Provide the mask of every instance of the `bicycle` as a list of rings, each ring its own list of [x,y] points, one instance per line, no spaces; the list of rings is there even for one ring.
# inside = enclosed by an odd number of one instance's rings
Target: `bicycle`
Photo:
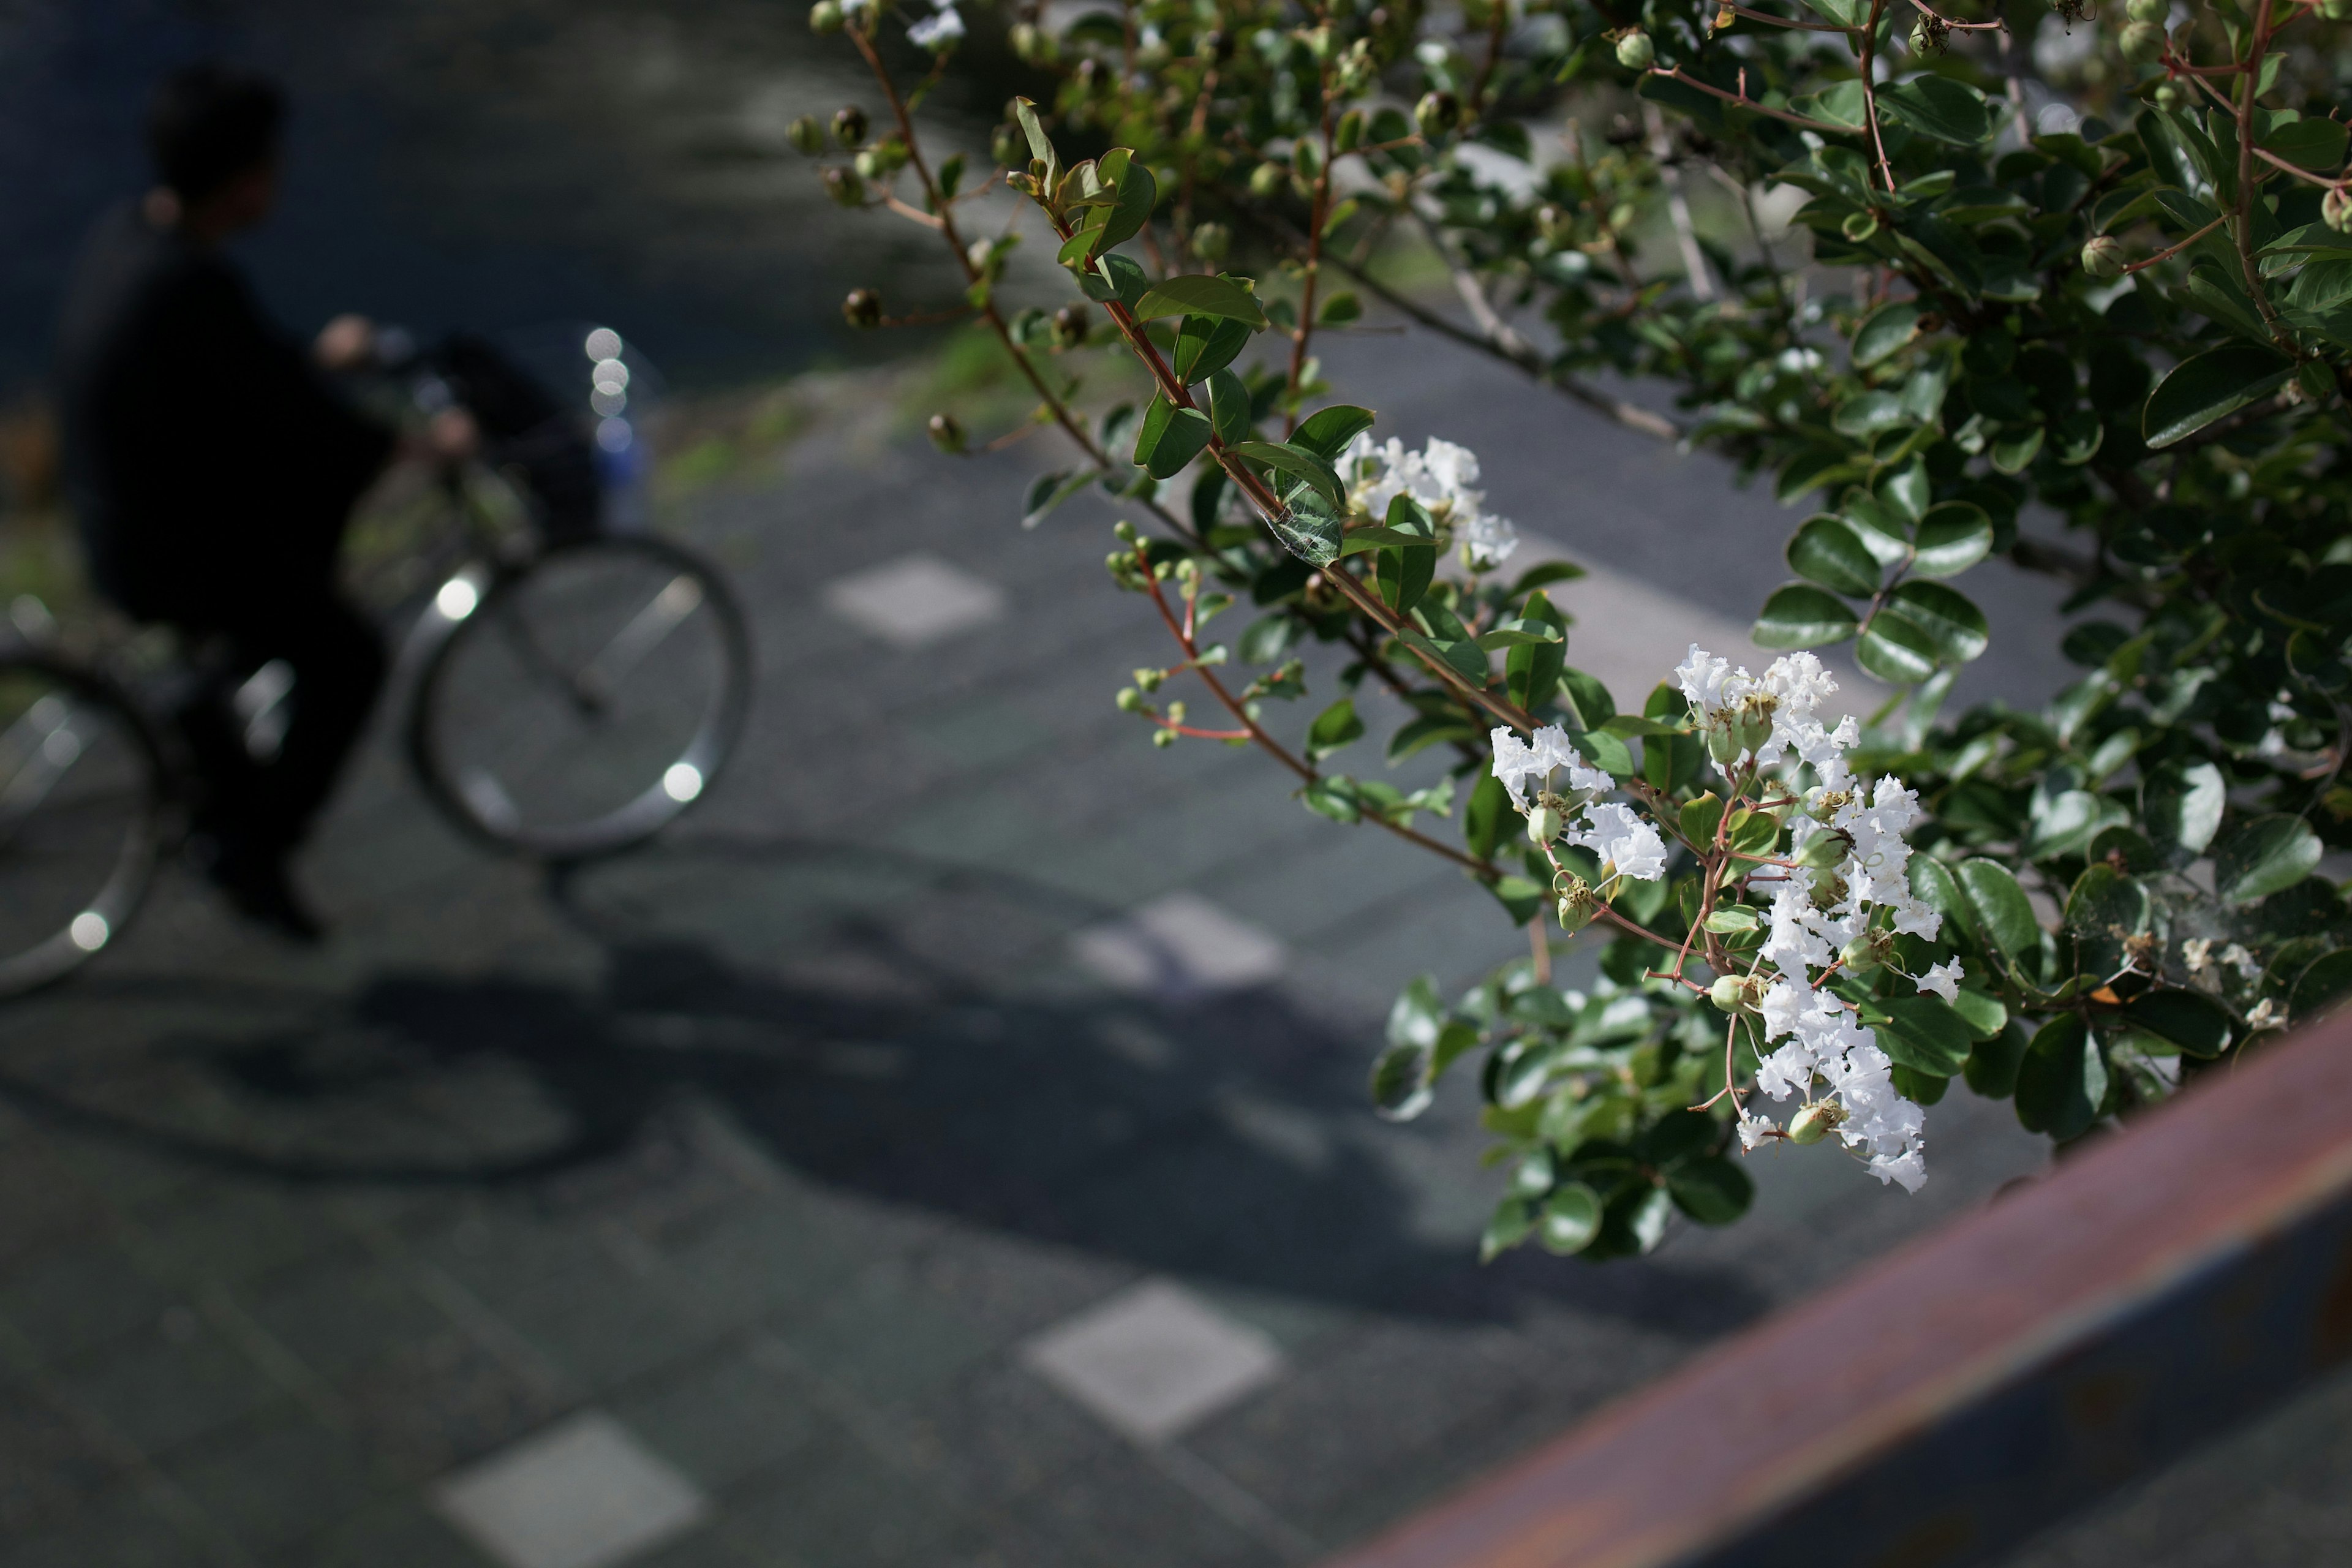
[[[407,760],[427,799],[468,837],[497,850],[564,863],[614,854],[643,843],[704,797],[731,755],[748,710],[753,661],[746,618],[718,567],[674,542],[600,525],[597,473],[638,439],[625,416],[631,363],[618,335],[601,328],[577,338],[591,366],[589,409],[551,395],[478,338],[462,337],[387,365],[415,407],[467,406],[484,433],[483,462],[443,467],[407,611],[415,616],[399,647],[406,708],[397,720]],[[67,648],[44,605],[24,598],[0,630],[0,998],[59,980],[116,941],[135,917],[158,865],[184,836],[194,780],[168,714],[193,677],[184,656],[159,670],[133,670],[120,647],[93,655]],[[240,673],[231,706],[249,752],[266,762],[282,734],[292,679],[284,665]]]

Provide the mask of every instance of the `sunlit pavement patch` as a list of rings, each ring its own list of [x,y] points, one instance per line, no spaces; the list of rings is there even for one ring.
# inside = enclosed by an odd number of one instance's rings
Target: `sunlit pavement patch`
[[[1282,974],[1288,955],[1280,941],[1194,893],[1180,890],[1153,900],[1117,919],[1079,931],[1072,940],[1072,954],[1082,966],[1116,989],[1172,1001],[1184,1001],[1268,984]]]
[[[567,1419],[442,1480],[433,1490],[433,1505],[470,1540],[505,1568],[613,1568],[686,1532],[709,1515],[709,1503],[685,1477],[643,1447],[628,1429],[608,1415],[592,1410]]]
[[[1165,1442],[1275,1380],[1283,1366],[1274,1342],[1259,1331],[1230,1319],[1178,1285],[1163,1280],[1147,1280],[1040,1333],[1021,1348],[1022,1362],[1106,1424],[1139,1443]]]
[[[841,578],[826,585],[825,603],[834,614],[871,635],[901,648],[913,649],[932,645],[999,619],[1004,612],[1004,596],[997,586],[933,555],[917,552]]]

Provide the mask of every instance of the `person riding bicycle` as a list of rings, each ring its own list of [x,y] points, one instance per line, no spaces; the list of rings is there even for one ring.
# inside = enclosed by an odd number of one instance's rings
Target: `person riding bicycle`
[[[336,560],[352,508],[400,447],[393,431],[357,412],[327,377],[366,362],[374,332],[364,317],[336,317],[306,351],[269,321],[221,243],[266,218],[275,203],[286,98],[266,77],[205,62],[173,71],[154,93],[146,129],[157,184],[103,216],[84,246],[63,308],[58,349],[66,484],[98,590],[137,621],[173,626],[194,642],[226,646],[228,656],[180,721],[203,783],[192,839],[204,868],[243,913],[306,941],[322,930],[292,886],[287,867],[359,739],[386,675],[379,632],[336,588]],[[275,660],[292,669],[289,721],[275,756],[256,758],[228,700],[248,675]],[[425,444],[443,458],[462,457],[475,438],[467,416],[453,408],[436,422]]]

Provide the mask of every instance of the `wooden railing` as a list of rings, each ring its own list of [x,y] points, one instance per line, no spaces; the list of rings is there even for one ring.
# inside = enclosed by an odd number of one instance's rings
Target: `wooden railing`
[[[2255,1055],[2018,1190],[1726,1342],[1510,1468],[1340,1560],[1344,1568],[1950,1568],[1980,1561],[2299,1388],[2352,1353],[2352,1014]]]

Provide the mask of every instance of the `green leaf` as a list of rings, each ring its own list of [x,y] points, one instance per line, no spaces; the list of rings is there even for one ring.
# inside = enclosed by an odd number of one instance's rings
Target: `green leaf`
[[[1891,356],[1914,340],[1922,312],[1916,301],[1903,300],[1883,306],[1867,316],[1856,331],[1852,348],[1853,363],[1856,369],[1865,369]]]
[[[2291,992],[2289,1013],[2299,1023],[2307,1023],[2329,1009],[2348,994],[2352,994],[2352,950],[2339,949],[2315,960],[2297,978]]]
[[[1014,113],[1034,159],[1052,165],[1056,160],[1055,153],[1035,113],[1034,102],[1024,97],[1016,97],[1013,100]]]
[[[1133,460],[1155,479],[1170,479],[1190,463],[1208,443],[1212,429],[1209,417],[1196,409],[1176,407],[1161,395],[1155,395],[1140,424]]]
[[[1374,560],[1375,585],[1382,601],[1401,615],[1408,614],[1418,605],[1433,581],[1437,553],[1434,546],[1412,546],[1379,552]]]
[[[2352,234],[2341,233],[2322,223],[2302,226],[2284,234],[2260,247],[2258,255],[2264,257],[2311,252],[2352,251]]]
[[[1039,475],[1030,485],[1024,502],[1022,527],[1033,530],[1056,508],[1091,485],[1099,476],[1097,470],[1090,468],[1074,472],[1057,471]]]
[[[1785,552],[1790,566],[1803,577],[1843,595],[1865,597],[1877,592],[1882,578],[1878,560],[1843,519],[1825,512],[1807,520],[1791,538]]]
[[[1921,575],[1938,578],[1955,575],[1981,561],[1991,550],[1994,535],[1990,520],[1980,508],[1966,502],[1951,501],[1932,507],[1917,527],[1913,570]]]
[[[1534,1225],[1538,1241],[1549,1251],[1564,1256],[1583,1250],[1600,1232],[1603,1208],[1597,1192],[1584,1182],[1570,1182],[1557,1189],[1544,1204]]]
[[[1276,469],[1303,482],[1335,508],[1344,504],[1344,492],[1330,464],[1319,455],[1292,445],[1262,441],[1235,442],[1232,447],[1237,455]]]
[[[1309,762],[1317,762],[1359,739],[1365,733],[1365,726],[1354,709],[1351,700],[1343,698],[1330,705],[1313,721],[1307,732],[1305,749]]]
[[[1260,618],[1246,628],[1237,642],[1237,656],[1245,664],[1270,664],[1280,660],[1301,637],[1303,630],[1297,619],[1287,614],[1276,613]]]
[[[1245,384],[1230,370],[1221,368],[1207,377],[1216,437],[1229,448],[1251,440],[1253,403]]]
[[[2316,173],[2332,173],[2343,163],[2347,152],[2347,126],[2328,119],[2305,118],[2274,128],[2258,142],[2265,150],[2298,167]]]
[[[2008,1009],[2000,1000],[1985,992],[1963,987],[1956,992],[1956,1000],[1948,1005],[1975,1041],[1981,1043],[1999,1037],[2008,1023]]]
[[[1483,861],[1493,859],[1503,835],[1515,819],[1506,787],[1489,772],[1481,773],[1465,805],[1463,817],[1465,844],[1474,858]]]
[[[1517,1197],[1506,1197],[1497,1205],[1480,1238],[1480,1258],[1483,1264],[1523,1243],[1534,1227],[1538,1211],[1536,1205]]]
[[[1511,647],[1505,657],[1507,689],[1513,703],[1531,710],[1558,689],[1565,665],[1567,619],[1550,603],[1547,595],[1538,591],[1527,599],[1522,618],[1525,624],[1552,632],[1550,641]]]
[[[2021,1067],[2032,1038],[2019,1021],[2011,1020],[1993,1037],[1975,1045],[1964,1071],[1964,1079],[1973,1091],[1986,1099],[2004,1099],[2014,1093]]]
[[[1132,308],[1138,321],[1192,313],[1238,321],[1260,330],[1269,323],[1256,298],[1236,281],[1224,276],[1189,274],[1168,279],[1150,288]]]
[[[1427,1047],[1416,1044],[1391,1045],[1377,1056],[1370,1074],[1370,1095],[1376,1113],[1389,1121],[1411,1121],[1423,1113],[1434,1100],[1430,1079],[1431,1052]]]
[[[2248,903],[2302,881],[2319,863],[2325,847],[2309,826],[2300,818],[2283,813],[2253,817],[2214,848],[2215,892],[2229,903]]]
[[[2207,848],[2219,830],[2227,804],[2226,785],[2218,768],[2207,761],[2175,761],[2160,764],[2148,774],[2141,785],[2141,816],[2156,851],[2176,868],[2188,865]]]
[[[1973,1043],[1970,1030],[1952,1007],[1933,995],[1884,998],[1874,1003],[1891,1020],[1872,1029],[1881,1047],[1894,1062],[1936,1077],[1948,1078],[1960,1072],[1968,1058]]]
[[[2253,343],[2231,342],[2193,356],[2175,366],[2151,394],[2143,415],[2144,441],[2152,449],[2162,449],[2277,390],[2294,372],[2294,363],[2273,351]]]
[[[2061,1143],[2080,1136],[2095,1120],[2108,1086],[2105,1062],[2082,1018],[2066,1014],[2046,1024],[2034,1037],[2021,1063],[2015,1092],[2018,1119],[2029,1131],[2046,1132]]]
[[[1217,372],[1228,366],[1247,344],[1253,333],[1246,322],[1212,316],[1189,314],[1182,321],[1171,362],[1177,378],[1189,387],[1206,380]]]
[[[1892,684],[1908,686],[1925,681],[1936,672],[1938,654],[1928,634],[1902,617],[1881,611],[1862,632],[1856,649],[1857,660],[1868,673]]]
[[[1969,146],[1985,139],[1993,130],[1994,121],[1981,93],[1950,78],[1928,75],[1880,86],[1875,92],[1876,101],[1901,121],[1926,135],[1948,142]]]
[[[2179,988],[2159,988],[2139,994],[2125,1006],[2120,1016],[2132,1029],[2187,1055],[2208,1059],[2228,1049],[2233,1023],[2230,1011],[2218,1000],[2200,992]]]
[[[1696,1222],[1710,1226],[1728,1225],[1739,1219],[1752,1205],[1755,1188],[1752,1180],[1738,1163],[1720,1154],[1677,1164],[1667,1173],[1668,1189],[1676,1206]]]
[[[2039,948],[2042,932],[2029,899],[2012,873],[1998,862],[1984,858],[1964,861],[1953,869],[1953,878],[1967,902],[1974,930],[2011,962]]]
[[[1303,448],[1328,461],[1333,461],[1357,435],[1370,428],[1376,416],[1370,411],[1354,405],[1334,405],[1317,411],[1299,425],[1290,438],[1291,444]]]
[[[1291,554],[1318,571],[1338,560],[1344,527],[1343,519],[1324,505],[1319,496],[1302,489],[1290,498],[1288,514],[1269,521],[1268,527]]]
[[[2085,973],[2106,978],[2124,969],[2130,958],[2128,939],[2150,932],[2156,910],[2145,885],[2103,863],[2094,863],[2085,869],[2071,889],[2064,911],[2065,925],[2074,937],[2081,967]]]
[[[1932,582],[1906,581],[1889,592],[1883,609],[1915,626],[1927,636],[1939,658],[1955,663],[1969,661],[1981,655],[1989,642],[1989,626],[1981,611],[1969,598],[1953,589]]]
[[[1589,731],[1600,729],[1615,716],[1613,700],[1603,682],[1587,672],[1570,667],[1562,668],[1561,689],[1574,708],[1577,723],[1573,727]]]
[[[1751,631],[1752,639],[1761,647],[1777,650],[1811,647],[1839,642],[1856,634],[1857,621],[1847,604],[1819,587],[1792,583],[1775,590],[1766,602]]]
[[[1117,200],[1103,226],[1100,248],[1108,249],[1133,237],[1145,224],[1158,200],[1157,183],[1150,169],[1139,162],[1131,162],[1117,181]]]

